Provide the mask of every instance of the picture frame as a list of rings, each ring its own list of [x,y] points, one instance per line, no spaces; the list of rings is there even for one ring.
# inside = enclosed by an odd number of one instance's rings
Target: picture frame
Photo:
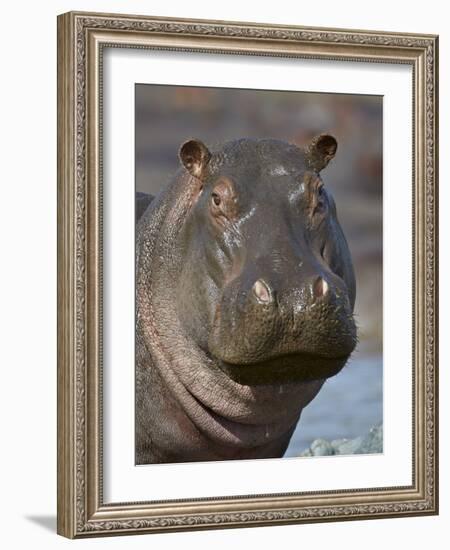
[[[437,166],[438,144],[438,37],[433,35],[297,27],[293,26],[74,12],[58,16],[58,496],[57,533],[70,538],[158,532],[427,515],[438,513],[438,312],[437,254],[438,250],[438,179]],[[412,107],[411,188],[407,200],[411,205],[412,297],[410,353],[408,359],[411,363],[411,483],[401,485],[344,487],[314,490],[222,495],[190,498],[184,495],[163,499],[154,497],[150,486],[147,498],[105,502],[105,490],[103,432],[105,420],[103,397],[104,249],[103,199],[104,171],[103,145],[105,138],[103,124],[103,56],[106,49],[178,52],[193,52],[200,55],[244,56],[269,59],[275,63],[283,58],[341,63],[401,65],[411,68]]]

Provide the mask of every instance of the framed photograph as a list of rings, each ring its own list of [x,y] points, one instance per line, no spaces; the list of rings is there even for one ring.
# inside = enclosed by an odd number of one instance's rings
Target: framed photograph
[[[58,16],[58,533],[71,538],[92,536],[438,514],[437,243],[437,105],[438,93],[437,36],[73,12]]]

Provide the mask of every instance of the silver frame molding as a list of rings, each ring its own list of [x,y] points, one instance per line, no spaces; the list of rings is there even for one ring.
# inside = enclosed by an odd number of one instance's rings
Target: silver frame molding
[[[437,186],[438,36],[214,21],[71,12],[58,16],[58,525],[58,533],[71,538],[93,536],[204,529],[438,514],[438,379],[437,285],[438,191]],[[168,501],[133,503],[104,504],[102,494],[102,300],[102,52],[104,47],[126,47],[229,54],[239,54],[409,64],[413,69],[413,263],[413,404],[413,482],[411,486],[367,489]]]

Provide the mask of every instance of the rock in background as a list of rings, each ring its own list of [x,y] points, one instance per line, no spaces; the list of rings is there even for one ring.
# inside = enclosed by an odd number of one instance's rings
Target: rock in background
[[[328,441],[323,439],[318,439],[314,440],[310,447],[299,455],[303,457],[320,456],[343,455],[383,453],[383,430],[382,425],[371,427],[369,434],[352,439],[337,439],[332,441]]]

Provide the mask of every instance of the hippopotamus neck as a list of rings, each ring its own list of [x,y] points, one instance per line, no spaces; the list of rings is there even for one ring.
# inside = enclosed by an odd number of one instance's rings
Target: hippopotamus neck
[[[235,447],[258,448],[258,456],[264,455],[260,447],[267,446],[269,456],[278,456],[280,447],[285,449],[302,410],[317,393],[323,384],[322,380],[305,383],[300,382],[281,385],[246,386],[232,381],[183,329],[177,314],[174,297],[178,278],[183,262],[182,254],[176,254],[180,247],[179,239],[180,231],[198,192],[199,181],[187,175],[176,178],[170,187],[155,202],[151,214],[142,219],[138,230],[137,257],[137,337],[151,357],[151,364],[143,357],[138,358],[138,369],[152,368],[158,372],[158,378],[164,385],[164,390],[172,393],[175,402],[190,421],[193,429],[200,432],[212,444]],[[171,419],[165,418],[163,422],[170,423]],[[140,234],[146,237],[140,243]],[[275,444],[276,450],[270,453]]]

